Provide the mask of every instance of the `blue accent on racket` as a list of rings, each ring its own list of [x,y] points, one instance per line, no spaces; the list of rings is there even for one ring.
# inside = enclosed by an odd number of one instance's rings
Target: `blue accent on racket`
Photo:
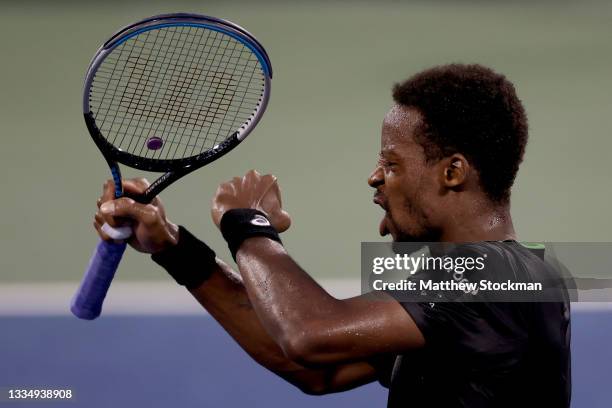
[[[225,155],[245,139],[260,120],[269,100],[272,70],[266,50],[250,33],[233,23],[213,17],[181,13],[155,16],[127,26],[114,35],[101,46],[89,66],[84,86],[83,113],[89,133],[111,168],[116,198],[124,195],[118,163],[141,170],[164,173],[141,194],[126,194],[139,203],[148,203],[167,186],[189,173]],[[125,249],[125,243],[103,241],[98,244],[70,308],[76,316],[85,319],[93,319],[100,315],[105,297]],[[121,236],[121,231],[106,226],[107,235]]]

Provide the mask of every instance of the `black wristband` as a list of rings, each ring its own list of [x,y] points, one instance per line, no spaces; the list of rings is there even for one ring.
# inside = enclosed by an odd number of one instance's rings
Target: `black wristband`
[[[283,244],[278,233],[270,223],[264,212],[253,209],[233,209],[224,213],[220,222],[220,230],[227,243],[234,260],[236,260],[236,254],[240,246],[246,239],[257,236],[263,236]]]
[[[179,235],[177,245],[171,247],[155,254],[151,255],[152,260],[161,266],[175,279],[177,283],[191,289],[197,287],[210,277],[217,265],[215,252],[204,243],[191,234],[188,230],[179,225]]]

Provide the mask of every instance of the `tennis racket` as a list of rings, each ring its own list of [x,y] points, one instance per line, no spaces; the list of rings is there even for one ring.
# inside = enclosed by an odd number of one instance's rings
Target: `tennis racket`
[[[269,98],[272,69],[267,53],[259,42],[243,28],[222,19],[192,14],[168,14],[151,17],[123,28],[102,45],[93,58],[86,75],[83,98],[83,113],[90,135],[109,165],[115,186],[115,198],[127,196],[141,203],[148,203],[165,188],[187,174],[221,157],[237,146],[255,127],[265,110]],[[93,254],[78,290],[72,300],[71,311],[77,317],[90,320],[100,316],[103,302],[132,232],[129,227],[113,228],[106,223],[101,229],[115,241],[100,241]],[[124,194],[119,163],[136,169],[164,173],[141,195]]]

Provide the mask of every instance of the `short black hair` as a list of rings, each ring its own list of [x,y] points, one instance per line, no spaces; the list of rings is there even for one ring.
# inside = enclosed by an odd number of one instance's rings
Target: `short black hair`
[[[493,202],[507,202],[510,197],[510,191],[522,160],[528,138],[528,125],[524,108],[517,96],[513,85],[506,77],[486,67],[476,64],[450,64],[430,68],[415,75],[404,82],[395,85],[393,89],[393,99],[398,104],[415,108],[423,115],[424,123],[416,136],[417,142],[424,147],[427,161],[437,160],[455,153],[462,153],[478,171],[480,176],[480,182],[485,193]]]

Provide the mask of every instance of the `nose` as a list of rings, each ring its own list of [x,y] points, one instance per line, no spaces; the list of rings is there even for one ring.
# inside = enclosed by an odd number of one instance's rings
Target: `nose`
[[[384,174],[382,170],[381,166],[377,166],[374,170],[370,175],[368,179],[368,183],[370,187],[376,188],[383,184],[384,184]]]

